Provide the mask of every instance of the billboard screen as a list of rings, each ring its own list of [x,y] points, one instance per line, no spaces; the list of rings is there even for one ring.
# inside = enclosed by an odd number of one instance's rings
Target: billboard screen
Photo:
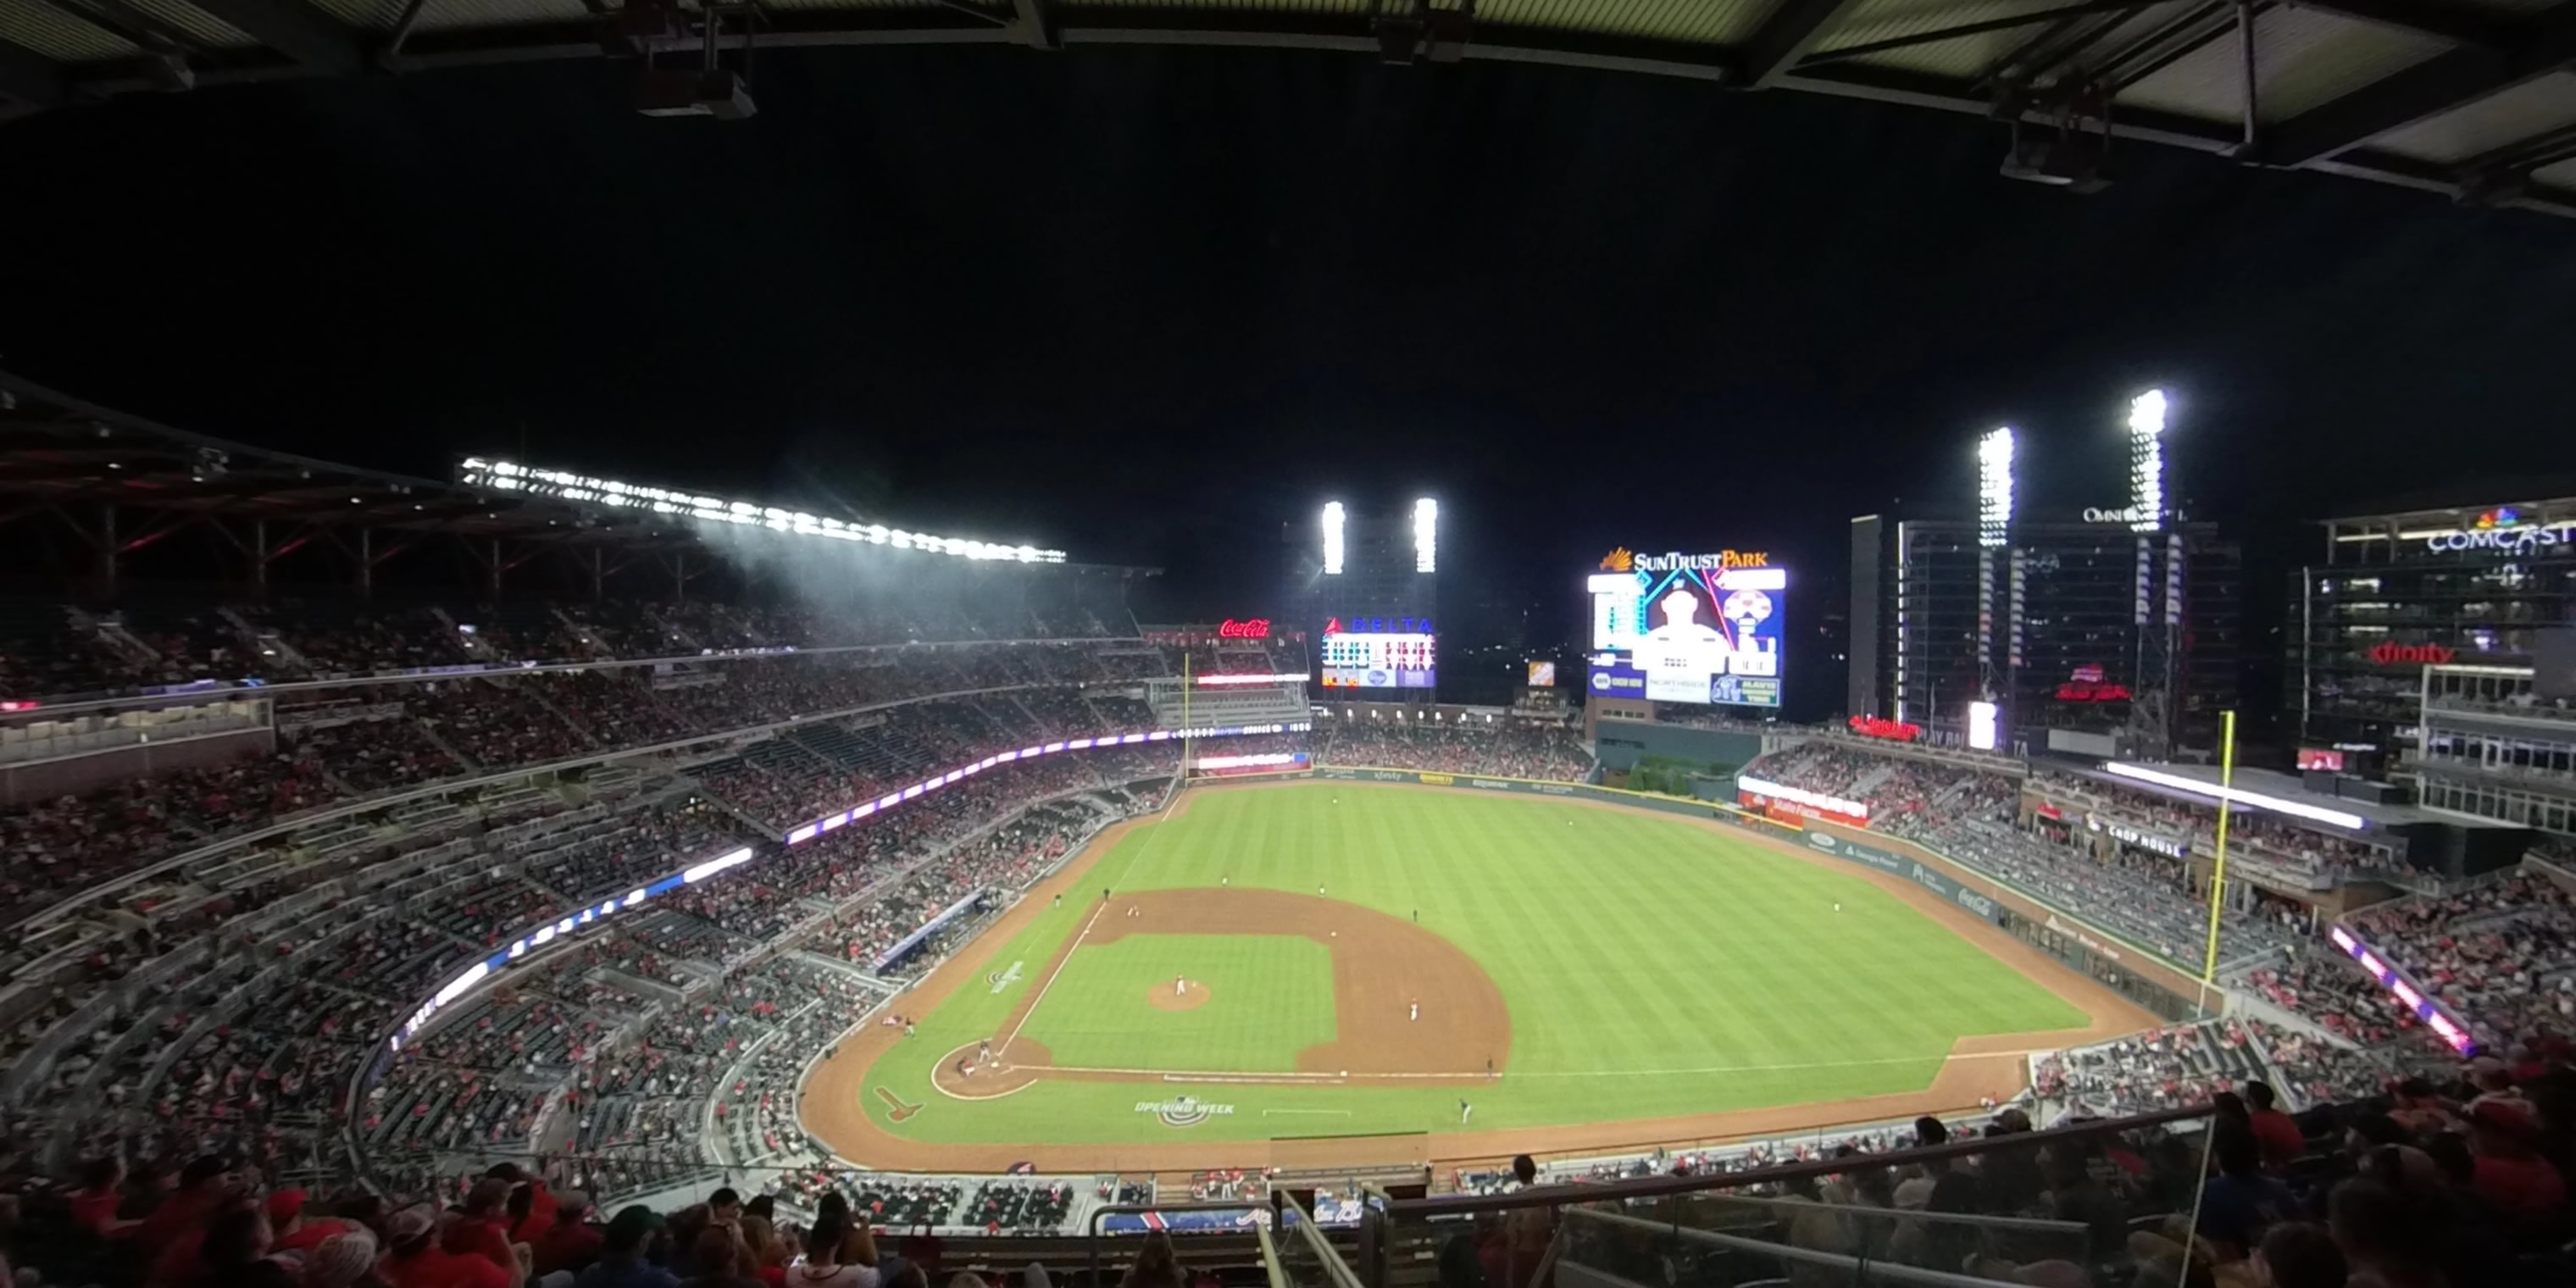
[[[1410,617],[1336,617],[1329,618],[1323,626],[1320,655],[1320,683],[1327,688],[1400,689],[1432,689],[1436,687],[1436,635],[1429,619]]]
[[[1532,687],[1552,687],[1556,684],[1554,661],[1528,661],[1526,665],[1527,669],[1527,686]]]
[[[1587,582],[1594,608],[1587,690],[1595,697],[1640,697],[1656,701],[1777,708],[1780,704],[1786,570],[1769,565],[1767,554],[1727,550],[1714,554],[1632,555],[1624,549],[1613,552]]]

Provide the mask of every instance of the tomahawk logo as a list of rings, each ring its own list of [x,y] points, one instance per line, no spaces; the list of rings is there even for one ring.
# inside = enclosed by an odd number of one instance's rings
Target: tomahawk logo
[[[998,994],[1011,984],[1018,981],[1022,977],[1023,961],[1015,960],[1006,969],[987,973],[987,978],[991,994]]]

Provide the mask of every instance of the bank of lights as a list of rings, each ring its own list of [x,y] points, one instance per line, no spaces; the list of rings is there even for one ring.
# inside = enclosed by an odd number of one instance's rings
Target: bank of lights
[[[1991,430],[1981,437],[1978,447],[1980,497],[1979,522],[1979,546],[1998,549],[2005,545],[2014,505],[2014,479],[2015,433],[2008,425]]]
[[[1421,498],[1414,503],[1412,523],[1416,573],[1432,573],[1436,571],[1436,537],[1438,505],[1435,499]]]
[[[2227,787],[2192,778],[2121,762],[2105,762],[2101,768],[2109,774],[2155,785],[2210,800],[2227,800],[2240,807],[2264,810],[2356,831],[2368,828],[2368,820],[2358,815],[2239,788]]]
[[[467,457],[458,468],[459,481],[469,486],[611,507],[637,509],[672,517],[764,528],[781,533],[926,552],[977,560],[1028,563],[1065,563],[1065,551],[933,535],[877,524],[857,523],[745,502],[528,466],[502,460]]]
[[[2161,435],[2167,426],[2168,400],[2162,389],[2151,389],[2132,400],[2127,425],[2131,440],[2131,463],[2130,526],[2133,532],[2147,533],[2161,530],[2165,504]]]
[[[1345,550],[1344,541],[1345,511],[1342,503],[1336,501],[1326,503],[1321,514],[1323,569],[1324,575],[1340,575],[1343,571]]]

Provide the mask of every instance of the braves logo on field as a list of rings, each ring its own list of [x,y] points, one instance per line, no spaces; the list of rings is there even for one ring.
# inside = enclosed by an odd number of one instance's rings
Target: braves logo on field
[[[988,972],[987,979],[992,994],[999,994],[1007,987],[1021,978],[1023,962],[1015,959],[1007,969]]]
[[[1233,1115],[1236,1107],[1230,1104],[1207,1104],[1189,1096],[1182,1096],[1170,1101],[1140,1101],[1135,1104],[1135,1112],[1155,1115],[1166,1126],[1178,1128],[1194,1127],[1217,1115]]]

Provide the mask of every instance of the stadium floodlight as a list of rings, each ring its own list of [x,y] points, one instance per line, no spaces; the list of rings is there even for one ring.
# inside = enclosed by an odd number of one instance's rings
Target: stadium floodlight
[[[1968,706],[1968,744],[1972,750],[1993,751],[1998,747],[1998,705],[1985,701],[1971,701]]]
[[[880,524],[858,523],[750,503],[483,458],[467,457],[458,465],[458,480],[467,486],[607,507],[643,510],[670,517],[764,528],[791,535],[886,546],[977,560],[1028,563],[1065,563],[1065,551],[913,532]]]
[[[1341,502],[1334,501],[1325,503],[1321,514],[1323,569],[1324,575],[1339,575],[1343,572],[1345,549],[1344,540],[1345,508]]]
[[[2357,831],[2365,830],[2369,821],[2358,815],[2248,790],[2220,785],[2123,762],[2105,762],[2102,767],[2107,773],[2211,800],[2226,800],[2240,807],[2264,810]]]
[[[2005,545],[2014,505],[2014,481],[2015,433],[2010,426],[2002,426],[1989,431],[1980,438],[1978,449],[1980,499],[1978,542],[1983,548],[1999,548]]]
[[[1432,573],[1436,571],[1436,534],[1439,504],[1432,498],[1419,498],[1414,504],[1412,525],[1417,573]]]
[[[2162,389],[2151,389],[2133,399],[2127,423],[2131,445],[2130,529],[2138,533],[2156,532],[2162,529],[2165,506],[2161,436],[2167,425],[2168,401]]]

